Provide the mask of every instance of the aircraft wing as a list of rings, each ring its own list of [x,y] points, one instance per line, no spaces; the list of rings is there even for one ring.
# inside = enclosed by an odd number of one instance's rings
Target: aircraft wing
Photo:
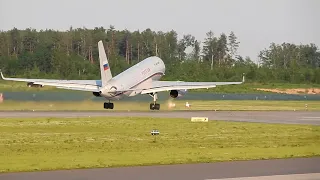
[[[173,81],[153,81],[152,83],[152,87],[151,87],[147,89],[143,89],[141,92],[141,94],[145,94],[157,92],[173,90],[178,90],[183,89],[185,90],[194,89],[213,88],[220,85],[230,85],[241,84],[244,82],[193,82]]]
[[[245,79],[245,78],[243,75],[242,81],[236,82],[194,82],[174,81],[152,81],[152,86],[141,91],[141,94],[145,94],[159,92],[163,91],[176,90],[181,90],[198,89],[209,88],[213,88],[217,86],[224,85],[233,85],[240,84],[244,83]]]
[[[239,82],[194,82],[174,81],[151,81],[151,83],[148,83],[142,88],[123,89],[118,91],[111,91],[109,92],[116,93],[130,92],[134,91],[138,92],[141,94],[146,94],[159,92],[163,91],[178,90],[200,89],[207,88],[213,88],[217,86],[224,85],[233,85],[240,84],[244,83],[244,77],[243,75],[243,80]]]
[[[96,80],[65,80],[45,79],[36,79],[16,78],[5,78],[0,69],[0,73],[3,80],[11,81],[15,81],[26,82],[31,83],[35,85],[52,86],[61,89],[77,90],[82,91],[99,92],[101,82]]]

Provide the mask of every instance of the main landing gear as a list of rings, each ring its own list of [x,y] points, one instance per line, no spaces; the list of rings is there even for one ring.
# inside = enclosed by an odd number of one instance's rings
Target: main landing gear
[[[160,104],[158,104],[156,103],[158,96],[157,98],[157,93],[151,93],[149,94],[152,98],[153,96],[153,103],[150,103],[150,110],[160,110]],[[104,105],[104,109],[114,109],[114,104],[109,101],[110,102],[105,102]]]
[[[109,102],[107,104],[105,101],[104,105],[104,109],[113,109],[114,108],[114,104]]]
[[[158,104],[156,103],[157,97],[157,93],[151,93],[153,94],[149,94],[152,98],[153,96],[153,100],[154,102],[150,104],[150,110],[160,110],[160,104]]]

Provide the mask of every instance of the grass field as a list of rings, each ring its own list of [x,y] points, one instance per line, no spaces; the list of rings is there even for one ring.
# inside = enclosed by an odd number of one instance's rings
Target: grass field
[[[243,83],[245,84],[236,85],[220,86],[215,87],[217,88],[205,89],[197,89],[192,91],[197,92],[206,92],[225,93],[239,93],[246,94],[250,93],[269,94],[273,94],[272,92],[268,92],[259,90],[256,89],[258,88],[275,89],[284,90],[288,89],[305,88],[320,88],[320,84],[301,84],[281,83]],[[303,94],[305,93],[300,93]]]
[[[282,158],[320,156],[320,126],[296,125],[288,125],[232,122],[213,121],[202,123],[193,123],[188,119],[137,118],[113,118],[50,118],[0,119],[0,172],[28,171],[62,169],[125,166],[161,164],[195,163],[238,160]],[[151,129],[158,129],[160,133],[156,140],[150,134]]]
[[[272,92],[268,92],[256,90],[256,88],[274,88],[281,89],[306,88],[320,88],[320,84],[301,84],[279,83],[252,83],[246,82],[246,83],[238,85],[218,86],[216,88],[204,89],[192,90],[190,91],[199,92],[205,92],[226,93],[258,93],[269,94]],[[45,86],[42,88],[31,88],[27,87],[27,83],[25,82],[20,82],[6,81],[0,80],[0,92],[4,92],[6,91],[10,92],[15,91],[13,92],[24,91],[67,91],[69,90],[58,89],[49,86]]]
[[[188,100],[189,104],[191,104],[191,108],[186,108],[185,105],[186,101],[181,100],[177,101],[171,101],[173,102],[166,101],[161,102],[161,111],[176,110],[263,110],[267,111],[276,110],[286,110],[290,111],[299,110],[310,110],[308,111],[320,110],[320,101],[273,101],[253,100],[241,101],[243,100],[231,101],[224,100],[216,101],[198,101]],[[96,111],[103,110],[103,102],[88,101],[70,102],[38,102],[32,101],[26,102],[6,101],[0,104],[0,110],[14,111],[17,110],[32,110],[39,111],[43,110],[48,111],[66,111],[70,110],[83,111]],[[122,110],[129,111],[145,111],[149,110],[149,102],[134,102],[114,101],[115,107],[112,111]],[[176,106],[173,108],[169,108],[169,103],[174,102]]]

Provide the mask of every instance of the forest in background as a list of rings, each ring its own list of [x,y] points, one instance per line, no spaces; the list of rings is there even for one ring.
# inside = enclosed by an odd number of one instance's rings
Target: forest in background
[[[81,79],[100,79],[97,41],[102,40],[105,47],[113,76],[117,74],[147,57],[152,56],[159,56],[166,64],[166,74],[162,80],[201,81],[241,81],[244,72],[247,82],[272,83],[287,83],[320,84],[320,53],[318,47],[314,44],[295,44],[287,43],[277,44],[270,42],[270,46],[258,52],[259,63],[255,63],[248,57],[239,56],[237,51],[241,44],[238,40],[235,32],[216,34],[211,30],[206,33],[206,38],[198,41],[192,34],[186,34],[180,39],[175,31],[164,32],[160,31],[156,32],[149,29],[141,31],[116,30],[113,26],[107,28],[101,27],[96,27],[92,29],[82,28],[73,29],[71,26],[68,31],[46,30],[37,30],[29,28],[23,30],[15,29],[0,32],[0,66],[5,75],[13,77],[40,78]],[[192,53],[186,53],[186,48],[192,49]]]

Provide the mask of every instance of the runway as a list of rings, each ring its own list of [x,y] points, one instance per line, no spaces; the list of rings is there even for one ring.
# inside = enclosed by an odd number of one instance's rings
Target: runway
[[[65,170],[41,172],[13,173],[0,174],[0,180],[16,180],[20,179],[27,180],[78,180],[104,180],[108,179],[113,180],[161,180],[211,180],[216,179],[237,178],[241,177],[241,180],[252,180],[252,177],[256,177],[256,179],[269,180],[297,180],[295,179],[304,180],[320,180],[320,158],[297,158],[299,159],[261,160],[254,161],[224,162],[219,163],[197,164],[174,165],[152,166],[137,167],[115,168],[85,169],[77,170]]]
[[[128,116],[141,117],[157,117],[180,118],[186,118],[190,119],[192,117],[207,117],[211,120],[239,121],[244,122],[252,122],[271,123],[294,124],[301,124],[320,125],[320,111],[155,111],[137,112],[121,111],[123,112],[115,111],[94,111],[86,112],[68,111],[64,111],[56,112],[58,111],[38,112],[31,112],[15,111],[11,112],[7,111],[0,112],[0,117],[14,117],[18,118],[35,117],[95,117],[99,116],[108,117],[120,117]]]

